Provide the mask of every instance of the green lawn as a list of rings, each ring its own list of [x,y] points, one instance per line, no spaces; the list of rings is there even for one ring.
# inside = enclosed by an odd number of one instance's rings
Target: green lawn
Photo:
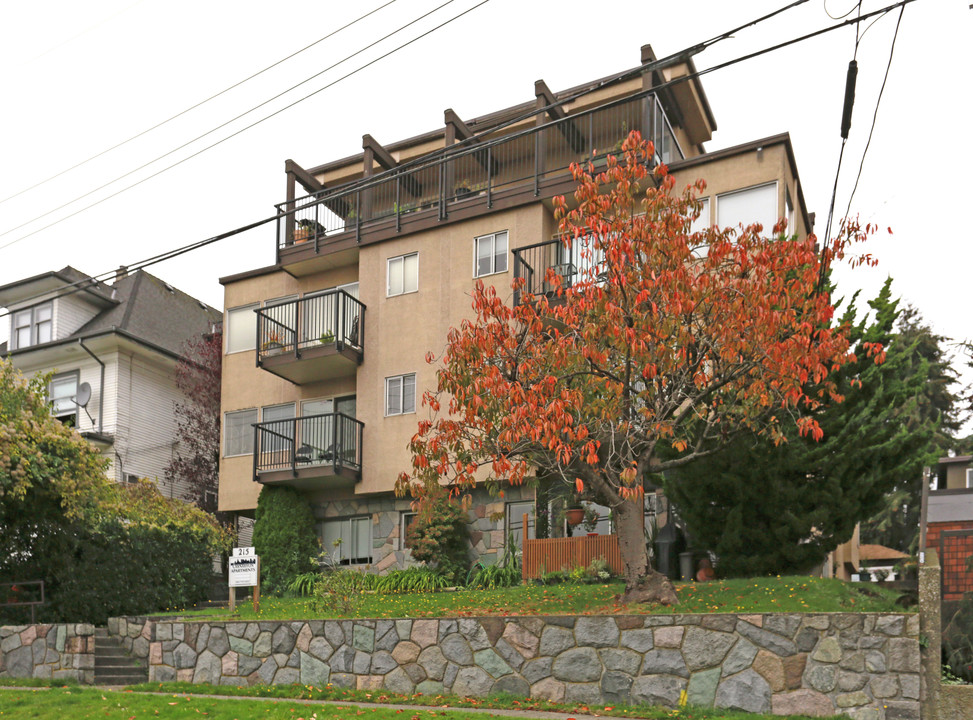
[[[238,603],[236,616],[227,611],[210,609],[177,613],[182,616],[221,619],[263,620],[356,617],[379,618],[502,615],[583,614],[743,613],[786,612],[890,612],[903,610],[894,603],[899,594],[871,583],[854,583],[801,576],[729,580],[706,583],[676,583],[680,603],[673,607],[654,605],[622,605],[614,599],[624,588],[620,582],[593,585],[565,584],[546,586],[530,584],[498,590],[474,590],[406,595],[365,594],[356,612],[343,616],[327,604],[300,598],[263,597],[258,615],[247,601]]]
[[[502,714],[504,709],[535,709],[569,713],[659,720],[673,718],[698,720],[804,720],[806,716],[774,716],[706,708],[687,707],[672,709],[654,707],[570,706],[523,702],[510,699],[482,700],[443,698],[425,698],[427,707],[422,707],[422,696],[392,697],[378,693],[330,691],[331,704],[301,704],[287,701],[294,698],[316,697],[314,691],[299,685],[289,686],[238,688],[170,684],[150,686],[158,693],[150,695],[132,691],[114,692],[76,686],[26,690],[0,689],[0,718],[34,718],[41,720],[84,719],[131,720],[147,717],[162,717],[172,720],[198,719],[204,715],[208,720],[235,720],[254,718],[273,720],[329,720],[367,715],[369,720],[418,720],[446,716],[451,720],[483,720],[487,718],[510,718]],[[269,701],[190,696],[182,690],[189,690],[196,694],[231,694],[274,698]],[[382,702],[401,704],[403,700],[417,707],[406,710],[381,706]],[[372,707],[358,707],[343,703],[368,701],[376,704]],[[482,714],[466,709],[475,707],[482,709],[499,709],[496,713]],[[345,700],[334,696],[340,692],[350,696]]]

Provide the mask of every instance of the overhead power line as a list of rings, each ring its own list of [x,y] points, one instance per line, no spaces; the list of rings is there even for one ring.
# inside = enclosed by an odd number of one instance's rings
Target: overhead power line
[[[135,168],[93,189],[14,227],[8,229],[0,233],[0,238],[44,218],[114,184],[119,181],[140,171],[181,150],[283,96],[313,79],[335,68],[450,4],[456,0],[447,0],[444,3],[429,11],[317,73],[198,136]],[[349,77],[363,69],[473,10],[490,0],[482,0],[482,2],[427,32],[351,72],[314,92],[276,111],[214,143],[94,203],[4,245],[0,245],[1,249],[59,223],[120,194],[208,150],[265,121]]]
[[[117,149],[126,145],[143,136],[160,128],[190,112],[250,81],[358,23],[392,4],[398,0],[389,0],[382,5],[364,14],[300,49],[197,103],[146,129],[38,182],[0,200],[0,205],[41,186]]]
[[[858,19],[849,20],[827,28],[823,28],[724,62],[666,82],[636,94],[605,104],[605,108],[622,102],[627,102],[635,98],[651,94],[660,90],[775,51],[842,28],[850,24],[862,21],[897,8],[901,8],[916,0],[901,0],[885,8],[863,15]],[[195,250],[277,220],[282,214],[276,214],[269,217],[206,239],[198,241],[129,265],[129,269],[138,270]],[[91,278],[67,285],[62,293],[54,295],[47,293],[38,294],[25,300],[30,301],[48,297],[60,297],[78,292],[91,283]],[[493,144],[532,131],[528,129],[514,134],[479,144],[474,148],[463,149],[463,153],[474,152]],[[674,55],[622,74],[617,77],[624,77],[634,72],[642,72],[682,53],[675,53]],[[372,177],[363,187],[370,186],[392,171],[386,171]],[[395,173],[414,166],[422,161],[418,160],[397,166]],[[93,279],[107,279],[115,274],[115,269],[96,275]],[[470,142],[483,134],[496,132],[497,126],[492,126],[465,142]],[[0,312],[0,318],[9,315],[9,311]],[[568,101],[568,98],[559,98],[558,104]],[[551,125],[570,119],[568,115],[563,120],[552,122]],[[458,141],[453,147],[457,148],[462,145]]]

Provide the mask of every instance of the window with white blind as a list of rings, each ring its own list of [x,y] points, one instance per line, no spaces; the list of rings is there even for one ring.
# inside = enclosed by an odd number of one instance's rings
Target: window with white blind
[[[240,411],[226,412],[224,418],[224,456],[228,457],[251,454],[253,453],[254,430],[252,426],[258,421],[258,409],[249,409]]]
[[[763,236],[770,236],[778,219],[777,210],[778,195],[776,182],[717,195],[717,224],[724,228],[736,228],[740,225],[746,226],[756,223],[763,225]]]
[[[386,378],[386,416],[415,413],[416,387],[416,375],[412,373]]]
[[[255,311],[260,305],[253,304],[227,310],[225,327],[226,337],[226,354],[250,350],[254,350],[256,346],[256,315]]]
[[[10,340],[10,349],[18,349],[49,342],[53,339],[52,331],[53,323],[53,304],[49,302],[43,304],[17,311],[12,314]]]
[[[416,292],[418,288],[418,253],[389,258],[387,264],[387,297],[409,293]]]

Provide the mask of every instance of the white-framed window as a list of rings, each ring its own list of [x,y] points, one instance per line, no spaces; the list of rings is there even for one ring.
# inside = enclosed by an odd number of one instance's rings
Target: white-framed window
[[[508,267],[508,231],[502,231],[475,238],[474,243],[474,277],[483,277],[488,275],[506,272]]]
[[[370,515],[361,516],[322,521],[318,525],[319,533],[324,551],[331,559],[333,563],[343,565],[354,565],[367,564],[371,562],[372,549],[372,519]]]
[[[973,488],[973,468],[967,468],[965,473],[966,483],[966,488]]]
[[[230,309],[226,312],[225,332],[226,336],[226,354],[256,349],[256,315],[255,310],[259,307],[258,303],[244,306]]]
[[[415,373],[386,377],[386,387],[385,391],[386,399],[386,416],[406,414],[415,412],[416,390],[416,377]]]
[[[53,339],[52,333],[53,321],[53,305],[50,301],[42,304],[16,311],[12,316],[10,337],[12,350],[49,342]]]
[[[76,399],[79,381],[79,371],[74,371],[68,373],[58,374],[51,378],[49,389],[49,396],[53,415],[66,424],[73,426],[77,426],[77,419],[78,407],[76,403]]]
[[[228,457],[253,454],[253,447],[254,431],[252,425],[258,421],[258,410],[254,408],[245,410],[226,412],[224,416],[224,456]]]
[[[704,231],[710,227],[710,197],[704,197],[700,199],[700,211],[699,215],[692,223],[690,227],[690,232],[693,233]]]
[[[389,258],[387,262],[387,296],[390,297],[418,291],[418,252],[405,255]]]
[[[771,236],[777,220],[778,196],[777,181],[718,195],[716,200],[717,220],[718,225],[724,228],[736,228],[740,225],[746,226],[756,223],[763,225],[763,236]]]

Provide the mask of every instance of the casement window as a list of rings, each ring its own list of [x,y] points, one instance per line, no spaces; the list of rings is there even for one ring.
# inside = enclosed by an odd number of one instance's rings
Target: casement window
[[[76,401],[80,374],[76,371],[53,376],[49,388],[49,396],[53,415],[64,423],[73,427],[77,427],[77,418],[78,408]]]
[[[418,253],[405,255],[389,258],[387,262],[387,296],[390,297],[418,291]]]
[[[227,457],[253,454],[253,448],[254,430],[252,426],[258,421],[258,409],[249,409],[240,411],[226,412],[224,418],[224,456]]]
[[[256,349],[256,315],[255,310],[259,307],[258,303],[227,310],[225,326],[226,336],[226,354]]]
[[[318,526],[324,551],[332,563],[340,565],[357,565],[371,563],[372,547],[372,516],[362,516],[322,521]]]
[[[11,324],[11,349],[18,349],[49,342],[53,339],[52,331],[53,321],[53,304],[49,302],[43,304],[17,311],[13,314]]]
[[[508,231],[503,231],[475,238],[474,243],[474,277],[482,277],[493,274],[506,272],[508,267],[507,255],[508,251]]]
[[[717,223],[722,228],[736,228],[740,225],[747,226],[756,223],[763,225],[763,236],[771,236],[778,217],[777,210],[778,196],[776,181],[762,185],[718,195],[716,203]]]
[[[414,373],[390,377],[386,379],[386,416],[406,414],[415,412],[416,388],[416,377]]]

